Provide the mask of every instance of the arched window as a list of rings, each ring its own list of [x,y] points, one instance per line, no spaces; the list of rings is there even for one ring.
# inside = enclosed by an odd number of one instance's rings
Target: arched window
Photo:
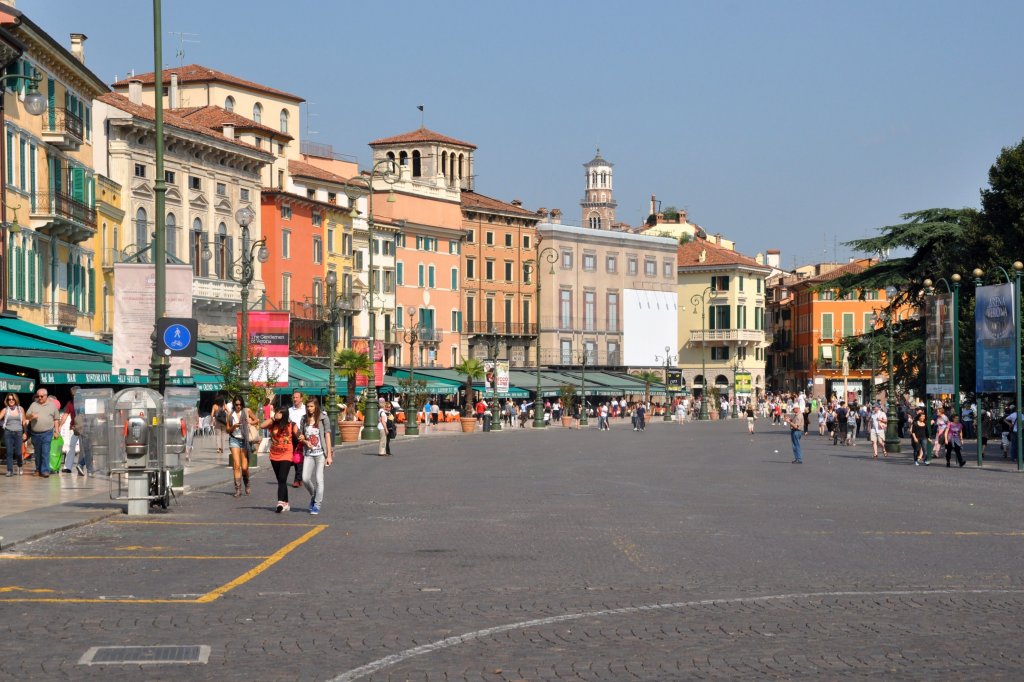
[[[591,186],[596,188],[597,184],[597,173],[596,171],[592,171],[591,176]]]
[[[458,158],[457,175],[458,179],[462,180],[464,173],[464,155],[459,153]]]
[[[387,151],[387,158],[393,162],[395,161],[395,156],[394,152],[389,151],[388,153]]]
[[[228,269],[230,266],[230,244],[225,222],[221,222],[218,227],[215,248],[215,274],[218,279],[226,279],[228,275]]]
[[[441,156],[441,163],[442,175],[447,178],[448,176],[448,152],[444,151]]]
[[[726,376],[721,374],[716,376],[715,381],[715,386],[720,389],[728,387],[729,382]]]
[[[408,155],[406,151],[401,151],[399,155],[399,162],[402,167],[406,166],[408,162]]]
[[[225,98],[224,107],[226,111],[233,112],[234,110],[235,101],[233,97],[229,95]]]
[[[136,211],[135,224],[135,243],[137,252],[141,252],[148,244],[147,211],[141,207]]]
[[[600,183],[601,187],[605,187],[606,185],[606,174],[603,170],[600,175]]]
[[[193,220],[192,228],[189,234],[190,238],[190,255],[194,276],[204,276],[208,271],[208,264],[203,257],[204,243],[202,221],[198,217]]]
[[[168,213],[166,217],[165,227],[166,227],[167,242],[166,246],[168,255],[177,258],[177,233],[176,220],[173,213]]]
[[[412,177],[421,177],[421,156],[419,150],[414,150],[412,154]]]
[[[253,107],[252,117],[254,122],[261,123],[262,113],[262,106],[258,101]]]
[[[280,115],[280,132],[284,133],[288,133],[288,126],[289,114],[286,109],[282,109]]]

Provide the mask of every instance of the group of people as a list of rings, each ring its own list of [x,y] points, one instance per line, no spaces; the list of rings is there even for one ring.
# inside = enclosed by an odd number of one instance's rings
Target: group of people
[[[83,430],[83,423],[75,408],[74,396],[80,388],[74,385],[71,389],[72,398],[67,401],[62,409],[59,401],[50,395],[46,387],[39,387],[35,393],[33,401],[26,410],[14,393],[6,394],[0,413],[6,464],[5,476],[23,475],[26,460],[34,461],[34,475],[47,479],[54,473],[76,474],[83,476],[95,474],[89,441]],[[51,447],[56,437],[64,441],[55,467],[51,469]]]

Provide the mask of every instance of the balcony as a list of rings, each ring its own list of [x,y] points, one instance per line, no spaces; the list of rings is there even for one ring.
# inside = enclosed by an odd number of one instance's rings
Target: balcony
[[[44,141],[64,151],[77,151],[80,147],[84,140],[83,132],[84,128],[83,122],[80,117],[64,108],[52,108],[45,120],[42,136]]]
[[[37,193],[32,200],[30,211],[31,226],[38,231],[55,236],[59,236],[71,243],[78,243],[94,236],[97,220],[96,210],[62,192]]]
[[[710,330],[691,330],[690,335],[690,343],[723,342],[745,342],[762,343],[765,339],[765,332],[757,330],[734,329],[718,330],[708,329]]]
[[[74,330],[77,326],[79,311],[75,305],[64,303],[54,303],[45,306],[45,323],[46,325],[68,330]]]
[[[537,328],[535,323],[492,322],[482,321],[467,321],[464,327],[464,333],[477,335],[498,336],[536,336]]]
[[[280,310],[287,310],[291,312],[293,317],[301,319],[320,320],[330,320],[330,311],[325,302],[306,300],[304,301],[282,301]],[[359,314],[362,310],[362,295],[358,294],[338,295],[335,305],[342,316],[349,316]]]
[[[240,305],[242,287],[238,283],[228,280],[200,277],[194,277],[192,291],[194,301],[221,308],[234,308]],[[259,297],[259,291],[250,291],[250,301]]]

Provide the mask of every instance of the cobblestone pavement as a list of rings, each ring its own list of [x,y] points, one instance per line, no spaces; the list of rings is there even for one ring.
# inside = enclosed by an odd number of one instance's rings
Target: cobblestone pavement
[[[266,470],[255,479],[253,495],[236,500],[227,486],[192,494],[170,512],[141,520],[118,517],[28,543],[0,556],[0,610],[4,643],[0,679],[428,680],[927,679],[1022,679],[1024,582],[1017,574],[1024,526],[1017,518],[1020,477],[1005,470],[911,466],[907,456],[872,460],[866,447],[834,448],[812,435],[805,440],[805,464],[791,465],[788,434],[771,426],[749,438],[741,420],[684,425],[654,423],[642,434],[620,426],[611,431],[523,430],[396,442],[390,459],[347,450],[329,471],[323,514],[309,516],[307,495],[291,488],[293,512],[274,514],[275,486]],[[206,665],[83,665],[79,660],[94,646],[207,645],[211,651]]]

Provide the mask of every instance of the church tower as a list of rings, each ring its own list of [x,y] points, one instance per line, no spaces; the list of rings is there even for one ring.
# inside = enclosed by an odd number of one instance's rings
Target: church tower
[[[602,157],[598,148],[595,157],[584,165],[585,171],[585,195],[581,203],[582,225],[589,228],[606,230],[611,229],[615,219],[615,209],[617,205],[613,198],[612,168],[613,164]]]

